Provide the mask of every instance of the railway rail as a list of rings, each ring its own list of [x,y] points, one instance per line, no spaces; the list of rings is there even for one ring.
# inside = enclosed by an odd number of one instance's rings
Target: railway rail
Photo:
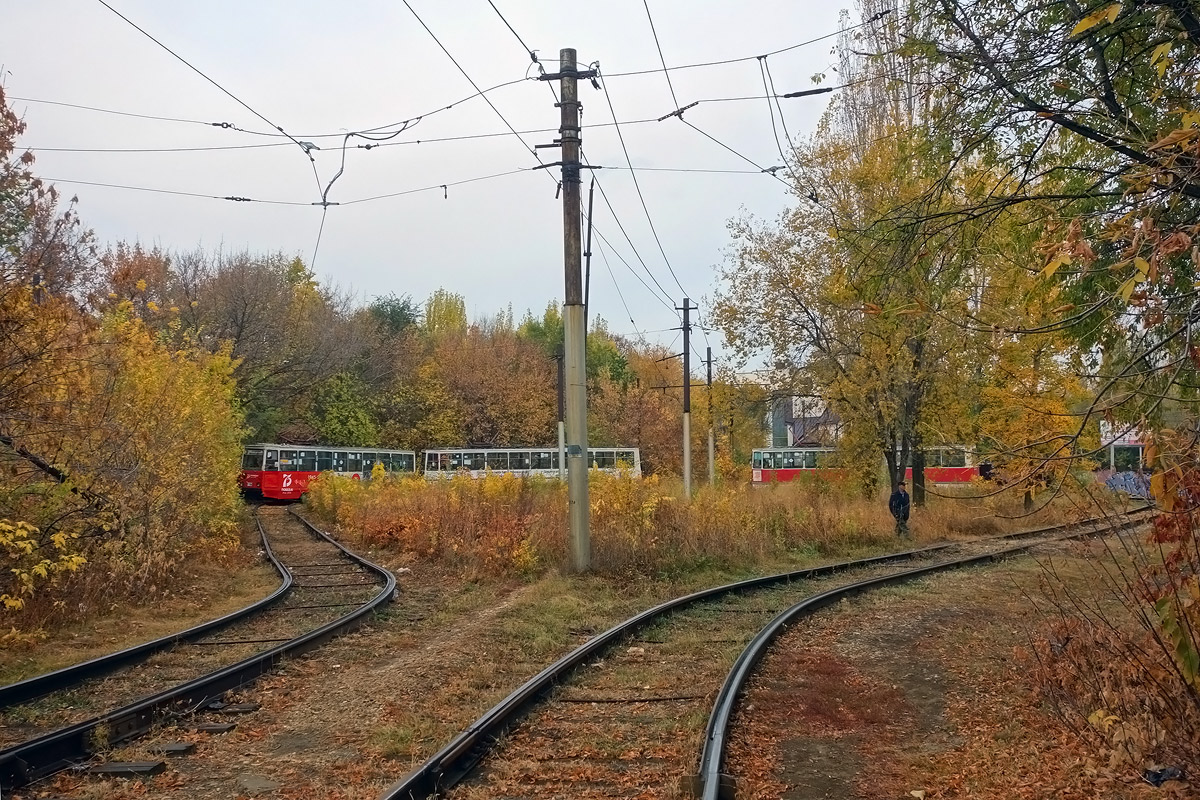
[[[268,553],[284,577],[283,585],[264,601],[197,628],[1,690],[10,698],[23,698],[0,713],[0,789],[20,787],[65,769],[87,765],[96,751],[146,733],[159,721],[181,718],[218,705],[224,693],[246,685],[273,668],[282,659],[302,654],[353,628],[393,597],[396,587],[394,575],[351,552],[297,515],[280,509],[266,509],[271,534],[259,523]]]
[[[487,798],[603,794],[659,787],[695,763],[695,749],[701,749],[700,769],[680,792],[710,799],[726,796],[729,782],[722,773],[727,727],[742,686],[774,638],[794,619],[860,592],[913,579],[935,572],[999,560],[1045,544],[1141,525],[1145,509],[1122,519],[1055,526],[968,542],[942,544],[890,555],[750,580],[702,591],[656,606],[600,634],[545,669],[490,710],[416,770],[384,791],[379,800],[408,800],[432,797]],[[703,737],[695,735],[695,720],[702,719],[706,708],[713,708]],[[507,758],[493,752],[501,740]],[[805,598],[795,603],[798,588]]]

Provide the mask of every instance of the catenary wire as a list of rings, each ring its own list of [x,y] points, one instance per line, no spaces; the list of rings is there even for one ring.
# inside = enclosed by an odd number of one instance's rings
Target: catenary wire
[[[522,173],[532,172],[532,168],[520,168],[502,172],[441,184],[435,184],[420,188],[356,199],[343,202],[339,205],[346,206],[379,200],[440,189],[447,190],[451,187]]]
[[[96,0],[102,5],[189,68],[239,104],[255,116],[287,137],[303,151],[310,161],[315,161],[309,152],[310,148],[286,132],[282,127],[277,125],[249,105],[155,37],[135,23],[104,0]],[[318,175],[317,181],[319,189],[320,181]]]
[[[616,213],[600,181],[595,184],[600,190],[601,197],[617,225],[646,274],[661,294],[654,295],[667,307],[673,309],[673,302],[670,295],[656,278],[643,259]],[[649,285],[642,281],[649,290]]]
[[[669,69],[667,67],[661,46],[647,0],[643,0],[643,4],[645,9],[658,54],[663,68],[663,74],[666,79],[671,96],[676,109],[680,107],[676,95],[671,78]]]
[[[403,3],[440,48],[477,92],[480,92],[484,99],[509,130],[540,164],[541,160],[536,151],[528,145],[522,137],[486,95],[483,95],[477,84],[431,30],[412,7],[408,0],[402,0]]]
[[[796,175],[784,152],[780,139],[775,117],[775,107],[770,97],[768,95],[767,101],[773,137],[775,142],[783,164],[792,176],[793,181],[797,181]],[[758,59],[758,64],[765,92],[769,95],[768,80],[765,65],[766,57]]]
[[[762,167],[751,159],[724,143],[714,137],[687,120],[680,117],[681,122],[692,128],[723,148],[760,170],[761,172],[769,174],[781,183],[791,188],[787,182],[777,176],[773,170]]]
[[[650,228],[668,270],[681,292],[686,294],[667,257],[647,206],[619,124],[613,124],[616,132],[637,193]],[[603,82],[603,88],[605,97],[614,123],[618,122],[616,116],[607,82]]]
[[[665,70],[672,71],[717,66],[753,60],[760,57],[760,54],[751,56],[739,57],[722,60],[682,65],[666,68],[657,68],[642,70],[613,73],[607,77],[616,78],[652,74]],[[858,25],[827,34],[762,54],[764,56],[770,56],[780,54],[835,37],[845,32],[849,32],[873,23],[892,11],[892,9],[884,9]]]
[[[238,196],[220,196],[201,193],[117,184],[101,182],[42,177],[37,178],[45,182],[55,184],[59,183],[73,185],[81,185],[174,195],[240,202],[247,202],[263,204],[297,206],[310,207],[312,203],[292,201],[267,200]]]
[[[622,292],[620,286],[612,269],[604,247],[599,240],[596,243],[616,291],[630,323],[640,338],[644,338],[645,334],[640,332]]]

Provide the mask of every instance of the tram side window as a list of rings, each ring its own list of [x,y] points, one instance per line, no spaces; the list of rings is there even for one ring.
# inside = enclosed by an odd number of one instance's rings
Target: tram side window
[[[333,452],[326,450],[317,451],[316,457],[317,467],[317,471],[329,471],[333,469]]]
[[[294,464],[295,469],[303,471],[314,471],[316,468],[316,451],[310,450],[299,450],[296,455],[296,460]]]
[[[343,451],[333,451],[332,454],[333,463],[332,468],[335,472],[343,472],[347,471],[347,454]]]
[[[486,467],[492,470],[507,470],[509,467],[509,454],[506,452],[490,452],[486,454]]]
[[[267,471],[278,471],[279,467],[279,455],[277,450],[266,450],[265,465],[264,469]]]
[[[530,470],[532,458],[530,452],[513,452],[509,454],[509,463],[510,469],[517,470]]]
[[[415,472],[415,454],[403,453],[399,453],[393,455],[393,463],[395,471],[408,472]]]
[[[612,469],[615,465],[615,454],[611,451],[591,451],[591,456],[592,466],[601,469]]]
[[[531,464],[531,468],[537,470],[550,470],[557,468],[556,459],[557,454],[551,451],[540,451],[532,454]]]
[[[464,468],[476,471],[480,471],[484,470],[486,465],[485,454],[480,452],[463,453],[463,464]]]
[[[966,466],[966,455],[963,450],[951,449],[942,452],[942,466],[951,467],[962,467]]]
[[[294,471],[298,469],[298,462],[297,451],[293,450],[279,450],[279,460],[280,468],[285,471]]]
[[[635,464],[635,459],[634,452],[622,450],[617,452],[616,454],[618,465],[624,468],[632,469]]]
[[[372,452],[364,452],[362,455],[362,470],[365,472],[370,473],[378,459],[378,453]]]
[[[345,452],[344,470],[350,472],[361,472],[363,461],[361,452]]]

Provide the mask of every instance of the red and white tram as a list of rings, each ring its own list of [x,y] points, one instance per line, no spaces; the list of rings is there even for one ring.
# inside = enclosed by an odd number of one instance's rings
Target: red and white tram
[[[844,470],[828,466],[836,449],[826,447],[781,447],[756,449],[752,451],[752,483],[756,485],[772,483],[789,482],[805,476],[835,479],[844,476]],[[936,447],[925,450],[926,464],[924,472],[926,484],[953,484],[970,482],[979,472],[971,453],[962,448],[952,447]],[[912,470],[910,466],[906,471],[906,478],[911,484]]]
[[[824,447],[781,447],[756,449],[752,451],[752,484],[761,484],[789,482],[805,476],[826,476],[841,475],[841,470],[827,466],[829,461],[836,449]]]
[[[424,474],[428,478],[446,478],[461,474],[468,474],[473,477],[481,477],[489,472],[522,476],[538,475],[550,478],[559,478],[559,454],[557,448],[460,448],[423,451]],[[615,474],[621,471],[640,477],[642,473],[639,448],[619,447],[594,447],[588,449],[588,467]]]
[[[969,482],[980,474],[972,453],[962,448],[952,447],[936,447],[925,450],[925,466],[924,473],[926,484],[949,484]],[[906,479],[911,486],[913,468],[909,467],[905,471]]]
[[[368,449],[362,448],[307,447],[295,445],[260,443],[247,446],[244,451],[239,485],[244,491],[261,493],[264,498],[287,500],[299,499],[307,490],[310,481],[322,472],[332,472],[358,479],[369,478],[374,465],[380,462],[388,473],[414,473],[416,468],[416,455],[414,451]]]

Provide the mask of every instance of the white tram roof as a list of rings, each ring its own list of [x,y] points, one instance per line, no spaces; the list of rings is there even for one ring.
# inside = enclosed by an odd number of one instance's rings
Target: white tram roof
[[[411,454],[416,452],[409,450],[369,446],[333,446],[320,444],[312,445],[269,443],[254,443],[245,445],[243,449],[278,449],[316,451],[314,450],[357,452],[390,452]]]

